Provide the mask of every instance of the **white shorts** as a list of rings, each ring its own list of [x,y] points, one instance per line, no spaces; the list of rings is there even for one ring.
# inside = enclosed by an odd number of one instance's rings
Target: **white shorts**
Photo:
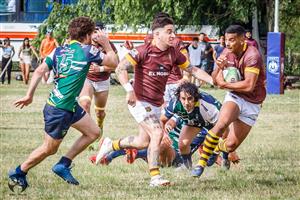
[[[167,105],[171,100],[175,98],[175,92],[178,86],[178,83],[175,83],[171,84],[167,84],[165,89],[164,96],[164,100]]]
[[[31,63],[31,56],[22,56],[22,59],[20,61],[21,63],[28,64],[30,65]]]
[[[109,90],[110,82],[110,78],[106,79],[108,80],[95,82],[88,79],[84,80],[93,87],[95,92],[100,92],[107,91]]]
[[[256,104],[249,102],[238,96],[228,91],[225,97],[224,103],[229,101],[233,102],[237,104],[240,110],[239,120],[250,126],[253,126],[255,123],[257,119],[261,108],[261,104]]]
[[[155,115],[159,121],[161,113],[161,107],[154,106],[149,103],[142,101],[137,101],[135,106],[133,107],[130,105],[128,105],[128,108],[130,112],[134,118],[138,123],[140,123],[146,119],[146,117],[148,117],[151,115]]]

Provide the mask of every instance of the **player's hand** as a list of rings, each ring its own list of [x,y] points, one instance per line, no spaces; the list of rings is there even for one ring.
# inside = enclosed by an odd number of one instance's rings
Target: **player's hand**
[[[225,80],[224,82],[223,72],[224,71],[220,70],[217,75],[215,81],[216,79],[216,83],[217,85],[220,89],[224,89],[224,87],[226,84]]]
[[[221,69],[223,70],[227,65],[228,64],[227,59],[227,57],[223,55],[219,56],[219,57],[216,62],[217,66]]]
[[[137,99],[135,94],[134,91],[129,91],[131,92],[127,92],[126,98],[127,104],[128,104],[133,107],[135,107]]]
[[[26,96],[20,99],[15,101],[14,104],[16,107],[20,107],[21,110],[24,106],[27,106],[32,103],[33,99],[31,96]]]
[[[165,133],[162,139],[162,143],[161,141],[162,145],[171,146],[173,142],[172,141],[167,133]]]
[[[171,118],[171,119],[168,120],[165,125],[165,131],[168,133],[176,127],[176,121]]]
[[[110,46],[108,37],[106,35],[104,31],[100,30],[96,30],[92,35],[92,40],[100,45],[104,48],[105,51],[108,45],[109,46]]]

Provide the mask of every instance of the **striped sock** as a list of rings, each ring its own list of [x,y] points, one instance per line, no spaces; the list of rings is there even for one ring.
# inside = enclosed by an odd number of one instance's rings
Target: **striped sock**
[[[211,131],[208,131],[207,136],[206,134],[205,140],[203,144],[203,151],[200,155],[200,159],[198,163],[199,166],[205,167],[207,164],[207,162],[210,157],[213,153],[218,144],[219,140],[219,137]]]
[[[160,175],[160,171],[158,167],[154,167],[156,168],[152,168],[151,167],[150,172],[151,177],[153,177],[157,175]]]
[[[116,151],[121,150],[120,143],[120,139],[116,140],[114,140],[112,144],[113,150]]]

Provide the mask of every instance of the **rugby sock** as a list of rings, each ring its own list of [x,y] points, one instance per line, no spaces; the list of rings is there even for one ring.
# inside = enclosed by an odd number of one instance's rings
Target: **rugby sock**
[[[150,173],[151,177],[153,177],[157,175],[160,175],[160,171],[158,167],[156,167],[151,169],[150,168]]]
[[[103,130],[103,126],[104,118],[101,118],[97,117],[96,119],[98,127],[102,130]]]
[[[181,155],[183,162],[183,163],[189,170],[192,166],[192,163],[191,154],[183,154]]]
[[[56,164],[62,164],[67,167],[69,167],[71,165],[72,161],[72,160],[66,157],[62,156],[58,163]]]
[[[141,149],[143,150],[138,150],[137,153],[136,158],[148,159],[147,158],[147,149]]]
[[[205,167],[207,164],[207,162],[210,157],[213,153],[213,152],[218,144],[219,140],[219,137],[211,131],[208,131],[207,136],[206,134],[205,140],[203,146],[203,151],[200,155],[200,159],[198,163],[201,167]]]
[[[112,147],[114,151],[116,151],[121,150],[120,143],[120,139],[116,140],[114,140],[112,144]]]
[[[124,150],[116,150],[118,151],[114,151],[108,154],[106,158],[110,161],[114,160],[113,159],[126,154],[126,151]]]
[[[20,175],[25,176],[27,175],[27,173],[21,170],[21,165],[17,166],[17,168],[15,170],[16,173]]]

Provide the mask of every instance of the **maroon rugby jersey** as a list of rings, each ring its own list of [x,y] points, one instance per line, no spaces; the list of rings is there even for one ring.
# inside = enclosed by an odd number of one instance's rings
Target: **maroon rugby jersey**
[[[87,80],[88,79],[95,82],[103,81],[107,80],[110,76],[110,72],[88,72],[87,76]],[[117,50],[115,46],[111,41],[110,43],[112,48],[115,53],[117,54]],[[104,54],[105,52],[105,50],[104,52],[102,48],[100,45],[99,50],[101,50]]]
[[[171,84],[176,83],[183,78],[182,70],[178,67],[173,67],[173,70],[171,72],[169,78],[168,76],[167,84]],[[187,51],[183,43],[180,39],[176,37],[173,42],[173,47],[174,45],[175,49],[178,49],[182,54],[186,55],[187,53]]]
[[[189,66],[189,62],[183,54],[177,49],[170,47],[164,51],[159,50],[152,42],[137,47],[124,56],[134,67],[134,90],[138,100],[145,101],[155,106],[160,106],[164,103],[163,97],[167,80],[170,73],[173,68],[176,65],[183,69],[187,68]]]
[[[228,62],[228,66],[226,67],[232,66],[237,67],[239,70],[242,77],[242,80],[244,80],[244,76],[245,72],[250,72],[254,73],[258,75],[258,77],[254,90],[251,92],[246,93],[244,92],[231,92],[241,97],[247,101],[253,103],[257,104],[261,104],[264,100],[266,96],[265,81],[265,72],[261,55],[257,49],[253,46],[251,46],[245,45],[243,55],[238,59],[235,54],[231,53],[226,47],[222,53],[222,55],[226,55]]]

